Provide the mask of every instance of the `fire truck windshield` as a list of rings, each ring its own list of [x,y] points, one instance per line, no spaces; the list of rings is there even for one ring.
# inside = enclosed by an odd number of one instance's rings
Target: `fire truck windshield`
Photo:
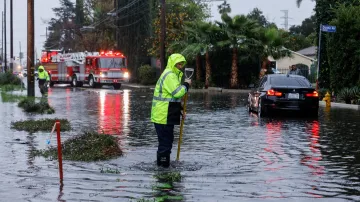
[[[126,59],[124,58],[100,58],[99,61],[99,68],[122,68],[126,67],[125,62]]]

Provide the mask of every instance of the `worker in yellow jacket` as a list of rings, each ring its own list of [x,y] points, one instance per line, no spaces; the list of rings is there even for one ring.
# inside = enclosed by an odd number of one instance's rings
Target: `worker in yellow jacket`
[[[179,125],[182,107],[181,104],[181,99],[188,91],[191,84],[191,80],[186,79],[182,85],[181,83],[183,74],[181,70],[183,69],[186,64],[185,57],[180,54],[173,54],[168,58],[168,63],[166,68],[158,80],[155,88],[153,97],[151,115],[151,121],[154,123],[158,138],[157,164],[158,166],[169,167],[170,165],[170,157],[174,136],[174,125]]]
[[[48,91],[48,87],[50,80],[50,78],[48,72],[44,70],[46,69],[42,65],[38,67],[38,78],[37,78],[41,94],[44,96],[42,97],[47,97]]]

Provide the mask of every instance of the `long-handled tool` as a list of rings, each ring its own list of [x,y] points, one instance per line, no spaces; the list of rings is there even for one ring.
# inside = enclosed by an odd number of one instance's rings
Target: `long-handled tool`
[[[183,114],[180,127],[180,132],[178,144],[177,156],[176,161],[179,161],[180,155],[181,144],[182,142],[183,130],[185,118],[186,112],[186,106],[188,97],[188,93],[186,93],[184,97]],[[185,68],[185,76],[187,79],[191,79],[192,75],[193,77],[194,69],[192,68]],[[189,74],[191,75],[188,75]]]

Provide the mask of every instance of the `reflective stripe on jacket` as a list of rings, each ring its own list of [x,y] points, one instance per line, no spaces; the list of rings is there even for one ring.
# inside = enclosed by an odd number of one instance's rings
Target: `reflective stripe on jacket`
[[[152,103],[151,120],[154,123],[160,124],[175,125],[180,125],[181,107],[181,98],[186,94],[187,90],[186,85],[181,85],[181,81],[183,74],[180,70],[175,67],[176,64],[182,62],[186,63],[185,57],[180,54],[174,54],[169,57],[167,66],[166,68],[158,80],[155,89]]]

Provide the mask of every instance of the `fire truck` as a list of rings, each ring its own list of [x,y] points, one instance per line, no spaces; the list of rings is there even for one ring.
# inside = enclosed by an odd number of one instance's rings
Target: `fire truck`
[[[122,53],[110,51],[102,51],[100,52],[87,52],[67,53],[63,54],[58,52],[55,54],[51,52],[51,60],[43,63],[51,78],[50,86],[54,86],[54,84],[69,84],[73,87],[81,87],[85,84],[87,84],[91,87],[95,88],[99,88],[106,84],[114,87],[114,89],[121,89],[121,83],[129,80],[129,75],[127,67],[127,59]]]

